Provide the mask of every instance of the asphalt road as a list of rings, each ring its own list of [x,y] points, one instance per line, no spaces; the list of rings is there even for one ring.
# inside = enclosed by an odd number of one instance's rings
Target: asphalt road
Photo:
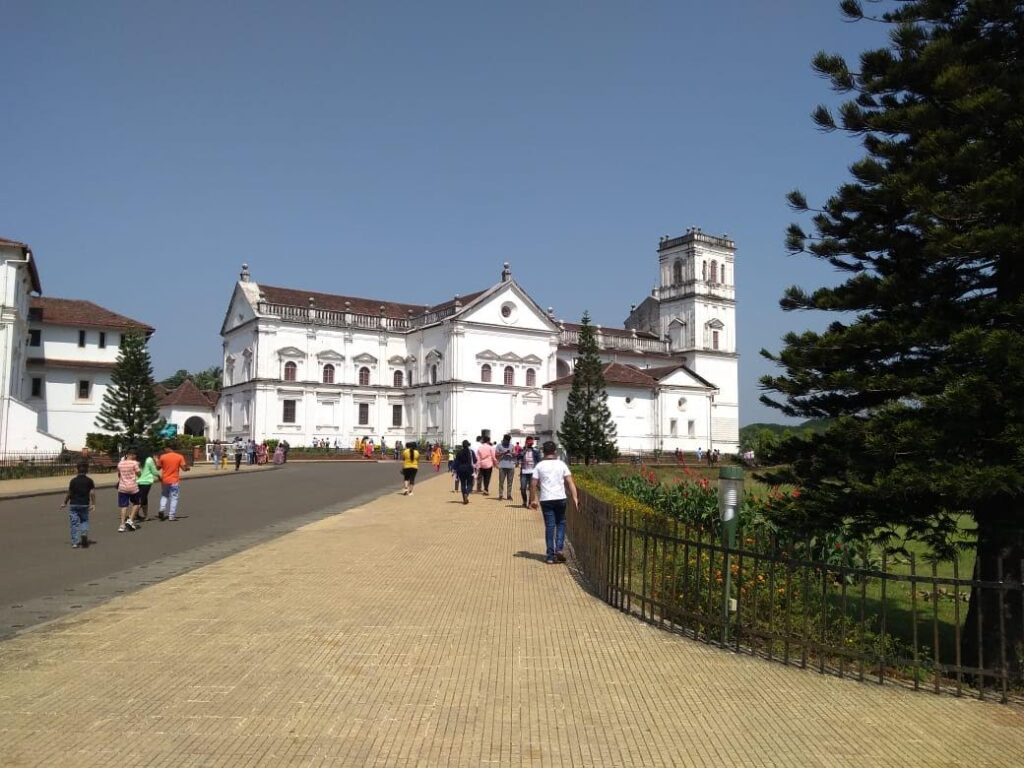
[[[121,594],[196,568],[313,521],[368,501],[389,489],[400,490],[401,480],[396,464],[354,463],[294,463],[272,471],[189,480],[183,476],[177,522],[162,522],[154,519],[159,501],[159,484],[150,493],[150,519],[136,532],[119,533],[115,489],[97,489],[97,508],[90,518],[90,537],[95,543],[86,549],[71,548],[67,511],[59,509],[63,494],[0,501],[0,638],[92,606]]]

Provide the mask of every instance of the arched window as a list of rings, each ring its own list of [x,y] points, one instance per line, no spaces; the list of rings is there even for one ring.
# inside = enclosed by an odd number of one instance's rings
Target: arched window
[[[415,382],[415,378],[414,371],[413,369],[410,369],[408,373],[408,378],[409,386],[413,386]]]
[[[284,381],[296,381],[297,377],[297,363],[290,361],[284,365]]]
[[[333,384],[335,380],[335,368],[333,364],[326,364],[323,368],[322,382],[326,384]]]
[[[529,367],[526,371],[526,386],[531,387],[536,387],[536,371]]]
[[[718,266],[717,261],[712,261],[710,267],[710,283],[718,283]]]
[[[364,366],[359,369],[358,376],[359,385],[369,385],[370,381],[370,368]]]
[[[683,265],[681,260],[675,260],[673,267],[673,285],[680,285],[683,281]]]
[[[396,387],[402,387],[404,382],[404,375],[402,370],[395,370],[393,378],[393,385]]]
[[[706,261],[702,261],[702,279],[706,281],[708,276],[708,265]]]
[[[436,363],[430,366],[430,384],[436,384],[437,380],[438,372]]]
[[[510,366],[506,366],[504,369],[504,383],[506,386],[510,386],[514,385],[514,369]]]
[[[488,364],[484,364],[481,368],[481,381],[489,384],[492,380],[492,367]]]

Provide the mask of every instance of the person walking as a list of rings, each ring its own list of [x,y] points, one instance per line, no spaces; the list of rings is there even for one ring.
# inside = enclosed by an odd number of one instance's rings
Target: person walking
[[[236,437],[233,446],[233,450],[235,461],[235,470],[236,472],[240,470],[241,462],[245,452],[245,446],[240,437]]]
[[[250,438],[247,443],[248,465],[252,466],[256,464],[256,460],[257,446],[255,440]]]
[[[476,457],[471,448],[468,440],[463,440],[461,449],[457,453],[454,460],[455,474],[458,480],[462,495],[464,505],[469,503],[469,496],[473,489],[473,478],[476,465]]]
[[[479,469],[479,464],[477,463],[475,471],[475,489],[477,493],[483,493],[483,479]],[[483,436],[477,436],[471,448],[475,457],[479,458],[479,451],[483,441]]]
[[[290,451],[290,444],[286,439],[281,441],[280,445],[282,449],[283,455],[283,462],[286,463],[288,459],[289,449]]]
[[[176,521],[177,517],[177,511],[180,493],[180,472],[190,470],[183,456],[169,448],[165,448],[158,458],[156,463],[160,471],[161,483],[161,497],[158,515],[160,520]],[[235,462],[240,462],[242,453],[237,453]],[[238,440],[237,447],[241,447],[242,443]]]
[[[219,440],[215,440],[211,450],[212,461],[214,470],[219,470],[220,468],[223,452],[223,446]]]
[[[153,458],[152,455],[146,455],[142,463],[142,467],[141,472],[138,478],[139,498],[139,520],[146,521],[148,517],[148,499],[152,484],[159,479],[159,471]]]
[[[530,506],[542,510],[545,527],[546,555],[545,562],[549,564],[566,561],[563,551],[565,538],[567,495],[571,495],[574,504],[578,506],[578,493],[571,472],[565,462],[557,458],[557,446],[553,441],[546,441],[543,446],[543,458],[536,466],[532,474],[530,489]]]
[[[402,454],[403,468],[402,472],[403,478],[403,495],[409,496],[413,495],[413,489],[418,468],[419,453],[414,442],[408,442],[405,449]]]
[[[528,507],[528,497],[530,485],[535,466],[541,461],[541,454],[534,446],[534,441],[533,437],[526,437],[525,446],[519,454],[518,463],[520,470],[520,489],[523,508]]]
[[[485,436],[481,438],[481,443],[477,452],[477,459],[479,475],[482,479],[482,491],[484,495],[489,495],[489,486],[495,462],[495,452],[489,437]]]
[[[284,450],[282,444],[278,443],[275,448],[273,454],[273,463],[276,465],[282,465],[284,462]]]
[[[435,443],[431,453],[431,462],[434,468],[435,473],[439,473],[442,461],[442,452],[440,444]]]
[[[88,475],[88,461],[79,461],[77,465],[77,474],[69,483],[67,493],[60,508],[68,508],[69,516],[71,544],[73,548],[87,548],[89,544],[88,534],[89,528],[89,513],[95,510],[95,483]]]
[[[514,450],[511,444],[511,434],[505,434],[501,442],[495,448],[495,455],[498,471],[498,498],[512,500],[512,488],[516,459]]]
[[[139,493],[138,478],[141,473],[141,468],[136,458],[136,454],[133,449],[129,449],[117,466],[118,480],[117,487],[120,524],[117,532],[135,531],[138,527],[133,519],[138,511],[139,499]]]

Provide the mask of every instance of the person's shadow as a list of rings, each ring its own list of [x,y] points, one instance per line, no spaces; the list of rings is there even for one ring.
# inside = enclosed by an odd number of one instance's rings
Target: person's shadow
[[[546,555],[525,551],[518,551],[512,556],[519,558],[537,560],[535,561],[546,562]]]

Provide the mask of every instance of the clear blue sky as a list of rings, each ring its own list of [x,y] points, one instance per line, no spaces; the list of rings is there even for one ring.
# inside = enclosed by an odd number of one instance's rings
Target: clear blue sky
[[[695,226],[736,239],[742,423],[780,418],[757,402],[762,346],[778,350],[782,334],[823,320],[783,314],[776,304],[787,284],[817,285],[835,278],[811,260],[784,254],[785,192],[796,186],[818,201],[842,181],[858,147],[845,137],[817,133],[808,116],[815,104],[835,99],[808,64],[819,48],[849,54],[885,43],[882,25],[845,23],[830,0],[738,0],[696,3],[523,0],[514,3],[458,2],[62,2],[0,0],[0,104],[0,159],[0,236],[29,242],[38,258],[45,295],[91,300],[157,327],[151,346],[157,377],[220,363],[219,325],[243,260],[260,283],[428,304],[496,283],[504,260],[537,302],[573,322],[588,308],[597,323],[618,326],[655,283],[657,238]]]

